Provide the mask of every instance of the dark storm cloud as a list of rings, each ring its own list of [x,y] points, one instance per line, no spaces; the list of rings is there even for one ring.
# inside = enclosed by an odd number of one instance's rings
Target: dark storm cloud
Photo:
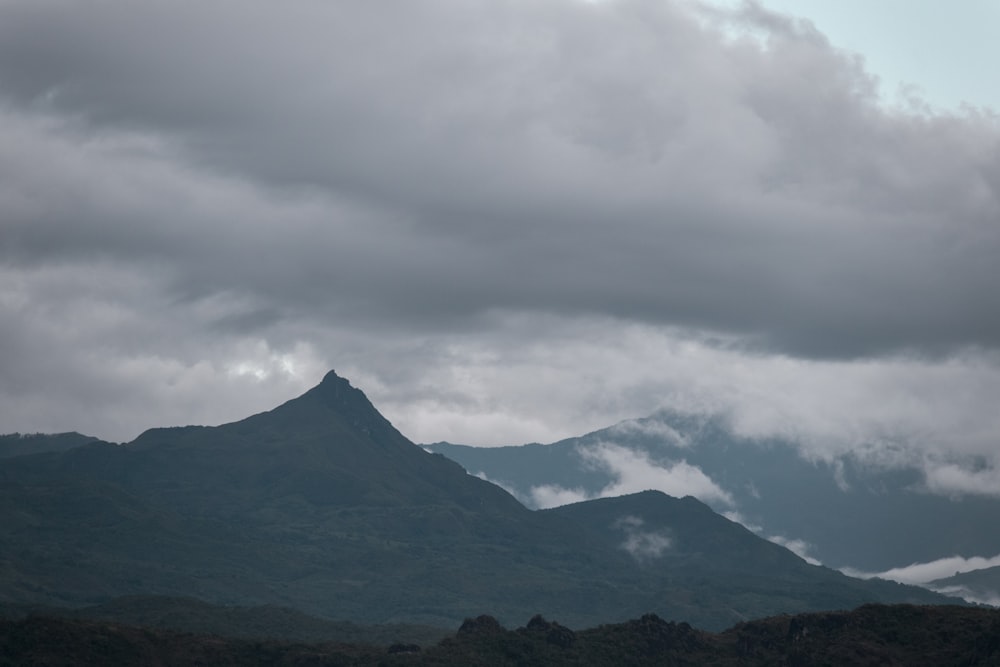
[[[495,309],[592,315],[726,332],[767,348],[807,356],[835,357],[1000,346],[1000,132],[995,118],[973,115],[929,116],[878,107],[872,82],[856,60],[835,50],[811,28],[750,5],[736,16],[696,10],[689,4],[656,2],[436,2],[208,2],[7,2],[0,6],[0,100],[18,143],[0,161],[17,186],[3,187],[5,261],[48,262],[99,256],[151,263],[182,302],[230,293],[253,304],[219,322],[264,329],[278,316],[363,321],[419,330],[472,325]],[[733,26],[753,29],[752,36],[734,36]]]
[[[998,475],[1000,319],[1000,129],[986,113],[938,114],[882,106],[860,59],[837,51],[809,25],[749,4],[735,14],[692,3],[654,1],[465,0],[239,2],[0,0],[0,432],[77,430],[123,441],[151,426],[226,421],[272,407],[314,384],[332,367],[362,388],[408,437],[488,444],[557,440],[659,409],[726,415],[741,435],[791,437],[809,458],[831,460],[850,452],[875,466],[917,466],[935,494],[991,493]],[[608,449],[608,470],[642,470],[626,453]]]

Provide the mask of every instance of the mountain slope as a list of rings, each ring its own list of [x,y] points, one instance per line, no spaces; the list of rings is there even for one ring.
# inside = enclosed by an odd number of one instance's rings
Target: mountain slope
[[[428,456],[399,433],[370,403],[363,393],[332,372],[316,388],[272,410],[223,426],[153,429],[142,434],[127,447],[130,456],[113,455],[97,461],[92,451],[72,465],[91,466],[87,471],[100,478],[143,490],[146,494],[189,511],[226,516],[245,512],[250,504],[265,503],[295,495],[315,506],[355,505],[389,507],[444,503],[478,511],[523,512],[521,505],[508,494],[480,480],[468,477],[460,467],[441,456]],[[207,493],[213,502],[204,503]]]
[[[74,432],[55,434],[16,434],[0,435],[0,458],[6,458],[48,452],[59,452],[99,441],[98,439]]]
[[[411,444],[347,381],[331,373],[315,389],[270,411],[222,426],[154,429],[123,446],[97,442],[69,450],[0,460],[0,601],[57,605],[91,605],[124,595],[194,596],[218,604],[281,604],[315,614],[370,623],[412,622],[441,626],[488,610],[506,620],[540,612],[577,626],[622,619],[655,610],[674,619],[697,608],[699,625],[719,629],[733,620],[774,612],[855,606],[865,601],[944,600],[920,589],[883,591],[878,583],[832,578],[825,572],[802,570],[800,580],[786,574],[798,559],[786,551],[775,557],[772,569],[748,570],[743,553],[706,540],[698,549],[718,554],[713,561],[694,559],[684,565],[683,578],[718,582],[693,589],[671,573],[681,567],[663,554],[642,554],[621,549],[602,513],[617,502],[663,505],[661,495],[595,503],[565,512],[530,512],[503,489],[467,474],[458,464]],[[752,594],[727,595],[724,588],[747,576],[760,578]],[[691,522],[725,521],[699,503]],[[771,553],[778,548],[745,533]]]
[[[672,618],[684,619],[700,627],[717,627],[721,608],[728,613],[727,625],[757,617],[797,610],[851,609],[867,602],[932,603],[923,590],[880,580],[861,581],[822,566],[809,564],[785,548],[762,539],[744,527],[721,516],[693,497],[674,498],[653,490],[637,494],[588,501],[545,510],[543,514],[582,525],[605,546],[629,554],[646,581],[655,582],[644,597],[647,607]],[[669,598],[660,597],[664,590],[670,590]]]

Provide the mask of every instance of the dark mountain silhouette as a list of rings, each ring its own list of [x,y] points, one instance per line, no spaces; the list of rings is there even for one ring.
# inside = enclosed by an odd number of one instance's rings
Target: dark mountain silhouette
[[[492,485],[464,474],[464,470],[443,456],[429,456],[409,442],[374,408],[362,392],[331,372],[317,387],[275,409],[220,427],[192,427],[153,429],[142,434],[128,448],[136,460],[116,457],[124,477],[106,474],[106,469],[94,472],[116,482],[142,489],[144,494],[192,514],[229,519],[244,518],[256,508],[294,497],[315,508],[348,506],[394,508],[441,505],[490,514],[524,513],[523,507],[507,493]]]
[[[0,619],[21,620],[31,617],[62,618],[117,623],[148,628],[256,640],[281,640],[301,642],[338,642],[356,644],[389,645],[395,643],[431,645],[451,633],[446,629],[410,624],[365,625],[347,621],[336,621],[308,615],[292,608],[273,605],[248,607],[215,605],[193,598],[157,596],[127,596],[113,599],[101,604],[74,609],[36,605],[0,604]]]
[[[468,474],[458,464],[411,444],[347,381],[330,372],[319,386],[271,411],[223,426],[152,429],[125,446],[96,442],[66,450],[0,460],[0,602],[84,606],[127,595],[196,597],[219,605],[285,605],[316,615],[368,623],[407,622],[441,626],[489,610],[504,620],[541,612],[575,627],[636,616],[650,611],[717,629],[741,619],[782,612],[851,607],[868,601],[933,603],[946,599],[920,589],[856,580],[810,565],[738,528],[693,499],[675,500],[659,494],[644,494],[549,512],[529,511],[503,489]],[[640,532],[636,548],[628,548],[627,517],[640,517],[658,530],[674,530],[688,554],[704,554],[679,561]],[[753,548],[773,559],[771,570],[764,557],[747,559]]]
[[[494,618],[486,615],[465,619],[457,633],[434,644],[395,643],[381,646],[328,642],[317,644],[193,635],[103,622],[39,617],[0,621],[0,664],[91,665],[359,665],[513,666],[550,665],[675,665],[679,666],[776,665],[862,667],[888,665],[923,667],[994,665],[1000,663],[1000,611],[977,608],[867,605],[853,611],[781,616],[743,623],[716,634],[695,629],[688,624],[668,622],[651,613],[626,622],[576,631],[538,615],[516,630],[507,630]]]

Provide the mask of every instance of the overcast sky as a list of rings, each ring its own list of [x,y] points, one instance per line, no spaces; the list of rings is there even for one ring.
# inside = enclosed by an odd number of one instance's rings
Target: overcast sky
[[[790,3],[713,5],[655,0],[158,1],[0,0],[0,432],[76,431],[124,442],[153,426],[230,421],[274,406],[316,384],[331,367],[360,387],[404,434],[418,442],[446,440],[483,445],[557,440],[665,408],[726,413],[744,434],[795,436],[812,455],[830,456],[852,449],[933,462],[943,489],[1000,489],[1000,121],[994,111],[996,50],[981,29],[988,3],[949,4],[950,21],[927,25],[934,13],[899,14],[894,25],[867,3],[845,3],[854,14],[805,20],[783,13]],[[918,35],[941,34],[969,48],[933,50],[936,75],[921,83],[922,66],[882,76],[858,49],[880,36],[851,44],[849,26],[892,25],[871,63]],[[948,92],[934,82],[951,77],[974,82]]]

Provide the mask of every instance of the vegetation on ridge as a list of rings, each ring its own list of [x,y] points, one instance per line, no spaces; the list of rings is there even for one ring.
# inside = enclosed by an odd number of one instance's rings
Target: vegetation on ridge
[[[428,646],[402,643],[380,646],[326,642],[314,644],[195,635],[91,621],[32,617],[18,621],[0,621],[0,665],[29,664],[64,665],[278,665],[428,665],[447,666],[492,665],[656,665],[699,666],[758,665],[919,666],[992,665],[1000,663],[1000,610],[964,607],[936,607],[867,605],[853,611],[780,616],[740,624],[718,634],[698,630],[685,623],[666,622],[652,613],[623,623],[603,625],[578,632],[537,615],[518,630],[506,630],[490,615],[467,619],[455,635]]]

